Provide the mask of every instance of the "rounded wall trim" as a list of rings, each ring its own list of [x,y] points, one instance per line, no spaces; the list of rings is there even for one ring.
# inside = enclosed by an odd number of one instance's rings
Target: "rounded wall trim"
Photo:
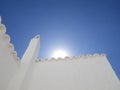
[[[71,56],[73,57],[67,56],[63,58],[59,57],[60,58],[55,58],[53,57],[49,59],[49,58],[42,59],[38,59],[37,62],[39,61],[42,62],[49,61],[53,61],[66,60],[70,59],[71,60],[75,60],[73,59],[77,60],[82,58],[85,59],[92,58],[101,57],[105,57],[107,55],[105,54],[98,54],[94,53],[96,54],[91,55],[93,54],[82,55],[78,56]]]

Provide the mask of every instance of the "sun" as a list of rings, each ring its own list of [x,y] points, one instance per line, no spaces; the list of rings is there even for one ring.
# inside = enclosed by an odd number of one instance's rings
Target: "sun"
[[[63,57],[68,56],[68,53],[64,50],[56,50],[55,52],[54,50],[52,57],[57,58],[62,57],[60,58],[65,58]]]

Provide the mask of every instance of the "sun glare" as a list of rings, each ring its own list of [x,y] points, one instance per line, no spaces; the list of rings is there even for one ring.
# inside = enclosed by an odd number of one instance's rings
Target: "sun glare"
[[[62,57],[60,58],[65,58],[63,57],[68,56],[68,53],[64,50],[57,50],[53,53],[52,57],[57,58]]]

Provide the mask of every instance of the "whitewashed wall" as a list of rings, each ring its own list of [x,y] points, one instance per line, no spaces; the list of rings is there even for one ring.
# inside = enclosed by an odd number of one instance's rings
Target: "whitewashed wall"
[[[120,90],[120,83],[113,70],[112,69],[105,56],[100,55],[98,56],[84,57],[72,58],[74,59],[70,58],[64,60],[60,60],[42,61],[33,63],[32,65],[26,74],[26,77],[21,89],[19,90]]]
[[[20,61],[18,57],[17,58],[17,54],[15,50],[14,52],[14,47],[10,42],[10,38],[6,33],[5,35],[6,29],[4,25],[0,23],[0,90],[6,90],[6,89],[8,85],[11,80],[11,79],[15,73],[18,69],[20,64],[19,61]]]
[[[56,59],[52,58],[48,60],[49,59],[37,59],[38,54],[39,50],[40,38],[39,36],[35,36],[31,41],[25,53],[20,61],[14,49],[14,46],[10,43],[10,39],[8,35],[6,33],[5,35],[6,29],[4,25],[0,23],[0,90],[120,90],[120,82],[113,70],[106,57],[104,54],[98,55],[99,54],[89,55],[83,56],[83,55],[76,57],[65,57],[64,59],[60,58]]]

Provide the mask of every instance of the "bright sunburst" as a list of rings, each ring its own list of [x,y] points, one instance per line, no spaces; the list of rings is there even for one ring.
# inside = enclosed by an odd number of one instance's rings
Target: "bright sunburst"
[[[57,58],[62,57],[60,58],[65,58],[63,57],[68,56],[68,53],[64,50],[57,50],[53,53],[52,57]]]

